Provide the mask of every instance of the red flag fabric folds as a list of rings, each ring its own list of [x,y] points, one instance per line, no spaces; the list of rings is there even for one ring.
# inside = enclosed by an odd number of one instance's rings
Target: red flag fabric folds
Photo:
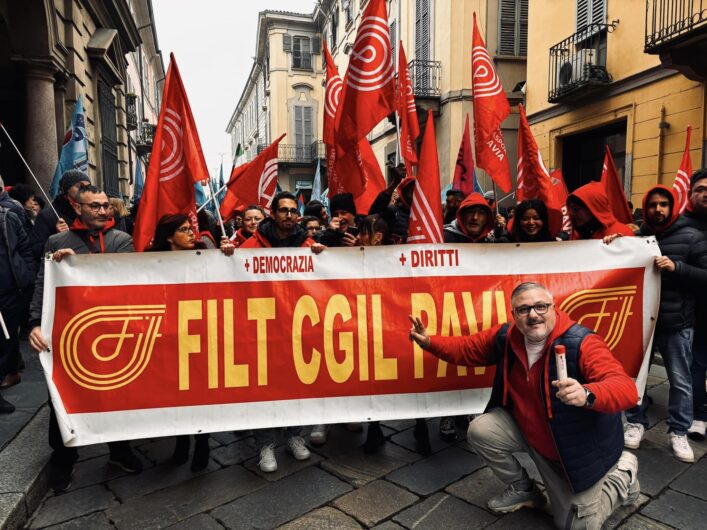
[[[157,223],[163,215],[182,213],[190,215],[194,231],[198,234],[198,226],[196,218],[194,183],[209,177],[198,134],[189,103],[174,55],[170,53],[170,62],[164,85],[161,108],[137,218],[133,234],[135,249],[140,252],[144,251],[152,240]]]
[[[510,107],[502,86],[477,25],[476,14],[474,13],[472,60],[472,81],[476,164],[487,172],[492,179],[504,192],[508,192],[512,186],[510,168],[500,126],[502,122],[510,113]]]
[[[541,153],[530,129],[523,106],[519,104],[520,121],[519,126],[517,151],[518,149],[516,201],[520,202],[527,199],[538,199],[544,201],[548,207],[557,207],[554,203],[554,192],[549,173],[543,162]]]
[[[688,124],[686,136],[686,142],[684,151],[680,166],[678,170],[672,187],[677,191],[679,203],[679,213],[683,213],[688,206],[689,200],[690,180],[693,170],[690,155],[691,131],[692,127]]]
[[[474,163],[471,144],[469,120],[469,116],[467,113],[466,117],[465,126],[458,153],[455,169],[453,183],[453,188],[462,191],[466,196],[474,192]]]
[[[408,176],[412,176],[412,166],[418,164],[418,159],[415,147],[415,141],[419,135],[420,131],[414,95],[406,57],[402,41],[400,41],[399,48],[398,77],[397,104],[397,110],[400,121],[400,140],[401,154],[406,163]]]
[[[420,158],[409,223],[407,243],[443,243],[442,224],[443,217],[440,196],[440,173],[432,109],[428,111],[428,116],[421,148]]]
[[[610,207],[616,219],[625,224],[633,223],[633,216],[628,204],[623,187],[620,181],[616,167],[609,147],[605,145],[605,157],[602,170],[601,181],[605,188]]]

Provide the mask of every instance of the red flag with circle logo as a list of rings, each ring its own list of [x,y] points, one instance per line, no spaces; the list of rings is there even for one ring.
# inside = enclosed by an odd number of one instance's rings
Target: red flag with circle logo
[[[504,192],[508,192],[512,186],[510,168],[500,126],[502,122],[510,113],[510,107],[502,86],[477,25],[476,14],[474,13],[472,60],[472,80],[474,123],[476,162],[477,166],[485,170],[493,180]]]
[[[280,141],[285,137],[284,133],[267,147],[254,159],[250,162],[234,169],[227,185],[226,194],[221,204],[220,212],[224,219],[231,216],[235,207],[238,203],[253,204],[259,204],[269,215],[272,199],[275,194],[277,185],[278,151]]]
[[[369,0],[364,10],[350,56],[342,93],[336,128],[338,154],[342,155],[352,146],[367,135],[379,122],[395,110],[395,87],[393,58],[386,6],[386,0]]]
[[[691,125],[687,125],[686,142],[684,151],[680,166],[677,172],[673,185],[678,194],[680,213],[683,213],[688,206],[689,200],[690,180],[693,170],[690,155],[691,131]]]
[[[616,218],[621,222],[626,224],[633,223],[633,217],[627,201],[626,196],[617,171],[610,149],[605,145],[605,157],[600,181],[604,185],[611,210]]]
[[[443,243],[442,226],[443,217],[440,196],[440,175],[435,130],[432,110],[430,108],[428,115],[421,147],[420,158],[409,223],[407,243]]]
[[[418,158],[415,147],[415,141],[420,133],[414,94],[406,57],[402,41],[400,41],[399,48],[398,76],[397,105],[397,110],[400,121],[400,140],[401,154],[406,163],[408,176],[412,176],[412,166],[418,164]]]
[[[209,178],[208,171],[194,120],[174,55],[170,53],[170,62],[163,89],[162,103],[139,209],[133,233],[135,250],[142,253],[151,243],[158,220],[164,215],[181,213],[189,215],[195,233],[199,233],[196,215],[194,183]]]
[[[471,145],[469,123],[469,116],[467,113],[466,117],[465,126],[458,153],[453,180],[453,189],[459,190],[468,195],[475,191],[474,187],[475,177],[474,163]]]

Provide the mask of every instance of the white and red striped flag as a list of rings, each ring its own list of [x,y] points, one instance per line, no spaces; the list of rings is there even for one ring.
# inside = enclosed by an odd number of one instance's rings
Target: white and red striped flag
[[[400,41],[398,71],[397,110],[400,121],[400,142],[401,154],[406,164],[408,177],[413,175],[412,166],[417,165],[418,159],[415,147],[415,141],[419,135],[420,131],[414,95],[406,57],[402,41]]]
[[[688,125],[687,130],[685,147],[680,166],[678,169],[673,185],[673,189],[677,191],[679,202],[679,213],[684,213],[689,201],[690,179],[693,171],[690,155],[691,132],[692,126]]]

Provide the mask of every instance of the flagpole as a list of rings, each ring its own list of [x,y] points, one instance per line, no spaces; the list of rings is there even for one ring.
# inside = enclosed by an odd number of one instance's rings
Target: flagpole
[[[198,213],[212,201],[210,200],[215,200],[215,196],[213,196],[209,198],[199,207],[198,206],[197,213]],[[228,187],[228,183],[225,183],[220,189],[214,193],[219,194],[223,191]],[[210,183],[210,187],[211,189],[211,185]]]
[[[62,217],[53,206],[52,201],[47,194],[18,148],[6,129],[0,121],[0,126],[9,140],[11,144],[14,148],[27,169],[37,184],[39,189],[46,199],[47,203],[52,210],[56,215],[58,219],[62,219]]]
[[[396,163],[396,169],[400,162],[401,143],[400,134],[400,118],[397,108],[396,110]],[[396,35],[396,39],[400,42],[402,42],[402,31],[401,8],[402,0],[398,0],[397,7],[398,35]],[[394,54],[394,60],[396,67],[398,85],[400,81],[399,49],[397,53]],[[391,43],[391,49],[395,49],[394,43]],[[410,177],[413,175],[408,175],[406,176]]]
[[[211,199],[213,200],[215,205],[215,209],[220,226],[222,235],[223,238],[227,238],[223,221],[220,211],[220,206],[214,193],[213,188],[213,184],[210,176],[208,180],[209,182],[209,186],[212,193]],[[202,209],[204,205],[208,203],[207,200],[197,211],[197,213]]]

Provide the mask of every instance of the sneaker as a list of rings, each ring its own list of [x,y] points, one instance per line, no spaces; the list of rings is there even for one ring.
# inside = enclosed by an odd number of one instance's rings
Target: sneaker
[[[686,434],[681,435],[674,433],[670,433],[670,441],[674,456],[680,461],[688,463],[693,463],[695,460],[693,451],[689,444]]]
[[[48,481],[49,487],[56,493],[61,493],[67,491],[71,486],[71,478],[74,471],[74,467],[73,463],[70,465],[61,465],[50,461]]]
[[[142,471],[143,467],[142,463],[129,446],[125,446],[111,452],[108,463],[117,467],[130,474],[138,474]]]
[[[624,447],[631,449],[638,449],[639,447],[645,432],[645,428],[642,424],[632,423],[625,423],[624,430]]]
[[[706,427],[705,422],[700,420],[694,420],[688,430],[687,435],[690,439],[694,440],[701,441],[705,439]]]
[[[451,443],[455,442],[457,439],[457,434],[455,418],[453,417],[445,417],[440,420],[439,434],[440,438],[446,442]]]
[[[523,490],[512,484],[502,493],[489,500],[487,504],[489,509],[496,513],[510,513],[524,507],[535,508],[541,508],[545,505],[547,501],[544,495],[539,489],[533,480],[531,486],[527,491]]]
[[[6,414],[13,413],[15,410],[15,406],[11,403],[4,399],[0,393],[0,413],[4,413]]]
[[[304,460],[309,459],[311,455],[310,452],[306,446],[304,439],[300,436],[293,436],[288,439],[287,444],[287,451],[297,460]]]
[[[638,460],[635,454],[625,451],[621,455],[618,461],[616,470],[613,472],[625,472],[629,474],[630,478],[628,491],[626,499],[622,502],[622,506],[629,506],[636,503],[640,494],[640,486],[638,480]]]
[[[275,456],[274,447],[273,443],[260,449],[260,459],[258,465],[261,471],[267,473],[273,472],[277,471],[278,467],[277,462]]]
[[[328,429],[328,425],[315,425],[312,429],[310,436],[310,442],[314,445],[320,446],[326,444]]]

